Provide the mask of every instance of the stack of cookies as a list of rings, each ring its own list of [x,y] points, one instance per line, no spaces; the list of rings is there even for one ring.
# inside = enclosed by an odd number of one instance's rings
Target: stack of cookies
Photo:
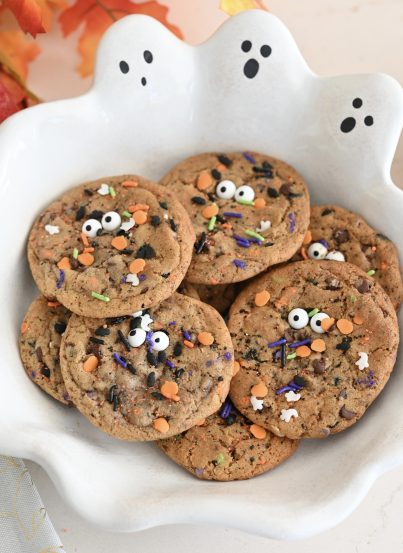
[[[341,431],[358,421],[386,384],[395,362],[399,339],[396,312],[403,296],[398,257],[394,245],[357,215],[333,205],[310,207],[308,187],[301,176],[286,163],[257,153],[202,154],[180,162],[157,184],[139,176],[128,175],[102,179],[75,187],[45,208],[32,227],[28,242],[28,259],[33,276],[42,295],[31,304],[21,327],[20,351],[27,375],[46,392],[64,404],[75,406],[93,425],[117,438],[134,441],[155,440],[158,447],[177,463],[201,479],[218,480],[246,479],[269,470],[286,460],[295,451],[301,438],[322,438]]]

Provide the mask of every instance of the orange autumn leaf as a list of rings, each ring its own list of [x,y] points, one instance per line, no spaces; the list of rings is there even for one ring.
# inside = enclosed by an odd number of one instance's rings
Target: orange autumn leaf
[[[252,9],[261,9],[267,11],[267,7],[264,5],[263,0],[220,0],[220,9],[226,13],[231,16],[235,15],[240,12]]]
[[[67,36],[77,29],[80,25],[84,25],[82,33],[79,39],[78,50],[81,56],[81,62],[78,69],[82,77],[86,77],[92,74],[96,49],[102,35],[113,22],[129,14],[142,14],[151,16],[157,19],[166,26],[181,39],[182,35],[179,29],[167,21],[168,8],[159,4],[157,1],[153,0],[140,3],[134,3],[129,0],[76,0],[74,4],[63,12],[59,18],[63,34]]]
[[[22,80],[26,80],[28,69],[28,64],[34,60],[40,52],[39,46],[33,41],[27,38],[22,31],[18,30],[13,31],[4,31],[0,32],[0,64],[19,76]]]
[[[39,33],[47,32],[50,29],[53,17],[53,8],[63,8],[66,4],[66,0],[3,0],[2,5],[2,9],[7,8],[12,11],[21,28],[25,33],[29,33],[34,37]]]

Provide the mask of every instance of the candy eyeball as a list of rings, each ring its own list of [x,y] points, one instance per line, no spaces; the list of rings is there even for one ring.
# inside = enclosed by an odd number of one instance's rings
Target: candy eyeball
[[[325,259],[327,254],[328,254],[328,250],[322,243],[318,242],[313,242],[309,247],[307,252],[309,257],[312,259],[320,260],[321,259]]]
[[[89,237],[94,238],[95,238],[100,230],[102,230],[102,226],[100,222],[98,220],[94,219],[87,219],[82,226],[82,232]]]
[[[130,331],[127,338],[129,343],[132,347],[138,347],[142,345],[145,342],[146,338],[146,331],[141,328],[137,328]]]
[[[345,257],[343,253],[339,251],[335,250],[331,250],[333,251],[328,252],[326,256],[326,259],[329,260],[333,260],[343,262],[345,261]]]
[[[253,201],[255,197],[255,193],[253,189],[253,188],[248,185],[243,185],[238,188],[237,189],[235,193],[235,200],[239,202],[240,201]]]
[[[116,212],[112,211],[105,213],[102,218],[102,225],[103,229],[107,231],[111,231],[115,230],[120,227],[121,223],[121,219],[120,215]]]
[[[224,199],[231,199],[235,196],[236,186],[234,182],[229,180],[222,180],[216,187],[216,194],[219,198]]]
[[[308,325],[309,321],[309,317],[307,311],[301,308],[295,308],[289,312],[288,316],[288,320],[289,324],[292,328],[297,330],[302,329]]]
[[[163,351],[167,349],[169,345],[169,338],[168,336],[165,332],[160,331],[154,332],[151,337],[151,339],[153,343],[153,349],[156,351]]]
[[[325,332],[321,325],[322,320],[323,320],[330,317],[327,314],[323,312],[319,312],[312,317],[310,321],[310,325],[313,331],[317,333],[322,334]]]

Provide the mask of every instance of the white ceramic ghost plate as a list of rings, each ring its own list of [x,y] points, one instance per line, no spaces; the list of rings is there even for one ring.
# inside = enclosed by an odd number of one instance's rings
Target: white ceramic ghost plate
[[[178,160],[200,151],[254,149],[288,160],[305,176],[315,201],[337,202],[359,212],[396,242],[403,260],[401,221],[403,194],[390,180],[390,167],[403,122],[403,97],[400,85],[386,75],[354,75],[320,79],[309,70],[287,28],[271,14],[253,10],[228,20],[209,41],[195,48],[180,42],[156,21],[142,16],[131,16],[118,22],[106,34],[98,50],[94,85],[89,93],[77,98],[41,105],[13,116],[0,129],[1,252],[0,287],[1,325],[0,452],[35,460],[47,470],[61,494],[83,517],[112,530],[131,531],[169,523],[208,523],[221,524],[272,537],[291,538],[306,536],[335,525],[357,506],[381,472],[403,462],[402,357],[386,389],[359,424],[342,434],[323,441],[305,441],[292,459],[274,471],[253,480],[226,484],[198,481],[174,465],[150,444],[121,443],[99,432],[76,413],[47,398],[26,377],[19,360],[17,338],[23,314],[35,292],[24,255],[27,232],[38,211],[66,188],[87,179],[125,172],[137,172],[157,179]]]

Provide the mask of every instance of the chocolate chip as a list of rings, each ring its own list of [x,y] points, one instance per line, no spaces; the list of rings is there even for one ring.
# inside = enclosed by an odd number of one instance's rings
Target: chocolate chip
[[[369,280],[363,279],[355,284],[355,289],[356,287],[357,291],[363,294],[368,292],[370,288],[370,282],[368,281]]]
[[[258,356],[258,353],[256,349],[255,348],[251,348],[245,353],[244,358],[247,360],[256,360]]]
[[[94,192],[91,190],[87,188],[88,189],[84,189],[84,194],[88,196],[93,196]]]
[[[232,160],[225,155],[223,154],[221,154],[217,156],[219,162],[225,166],[225,167],[229,167],[233,164]]]
[[[55,323],[54,328],[55,332],[61,335],[65,332],[67,325],[66,323],[59,321]]]
[[[320,215],[325,216],[330,215],[334,210],[329,208],[325,208],[322,212],[322,214]]]
[[[381,233],[377,233],[377,235],[376,235],[379,239],[387,241],[390,241],[390,239],[385,235]]]
[[[280,189],[280,193],[287,197],[289,197],[292,192],[291,189],[291,185],[287,183],[285,183],[281,185]]]
[[[270,187],[267,189],[267,193],[269,197],[274,198],[278,198],[279,196],[279,192],[274,188]]]
[[[126,351],[131,351],[131,348],[130,344],[127,339],[124,335],[122,331],[119,329],[117,333],[118,337],[120,341],[125,347]]]
[[[43,376],[47,378],[50,378],[50,370],[49,368],[45,366],[46,367],[42,367],[40,371]]]
[[[127,367],[126,367],[131,373],[135,375],[137,372],[136,368],[129,362],[127,360]]]
[[[228,427],[236,422],[236,416],[235,414],[231,414],[225,419],[225,423]]]
[[[159,351],[158,354],[158,362],[164,364],[166,362],[167,356],[165,351]]]
[[[338,279],[329,277],[325,280],[327,287],[326,285],[326,290],[337,290],[341,288],[342,287],[341,283]]]
[[[167,279],[170,275],[169,271],[168,273],[163,273],[161,274],[162,278],[166,279],[166,277]]]
[[[312,365],[314,369],[314,373],[318,375],[322,374],[324,373],[326,369],[326,365],[324,360],[320,359],[315,359],[314,361],[313,359]]]
[[[139,259],[152,259],[156,257],[156,253],[154,249],[148,244],[143,244],[138,250],[136,254],[136,258]]]
[[[116,385],[112,385],[109,390],[108,393],[107,399],[109,403],[113,403],[115,395],[117,390],[117,386]]]
[[[92,219],[101,220],[103,216],[103,212],[99,210],[94,210],[89,214],[89,218]]]
[[[198,196],[195,196],[191,198],[191,202],[196,205],[204,205],[206,204],[206,200],[202,197]]]
[[[147,387],[152,387],[154,386],[156,381],[156,377],[155,372],[154,373],[153,371],[149,373],[147,377]]]
[[[130,330],[133,330],[137,328],[140,328],[142,320],[142,318],[140,317],[136,317],[132,319],[131,318],[130,325]]]
[[[101,345],[104,345],[105,344],[104,340],[94,337],[90,337],[90,342]]]
[[[291,328],[287,328],[284,333],[284,336],[288,343],[289,342],[293,342],[295,339],[295,332]]]
[[[221,180],[221,173],[216,169],[212,169],[211,173],[212,177],[216,180]]]
[[[118,325],[130,317],[128,316],[125,315],[125,316],[112,317],[107,319],[107,323],[110,325]]]
[[[180,378],[184,373],[186,371],[182,368],[177,369],[174,373],[174,377],[176,378]]]
[[[99,336],[106,336],[110,334],[110,330],[108,328],[100,327],[95,330],[95,334]]]
[[[161,220],[159,216],[155,215],[151,217],[150,221],[151,225],[155,227],[160,225],[161,224]]]
[[[337,229],[333,232],[333,238],[335,241],[337,245],[339,245],[348,242],[350,238],[349,233],[347,229],[339,229],[341,228]]]
[[[76,218],[75,216],[76,221],[79,221],[83,219],[85,215],[85,210],[86,212],[85,206],[80,206],[76,213]]]
[[[196,242],[194,246],[196,255],[197,255],[201,254],[206,245],[206,233],[204,232],[202,232],[199,239]]]
[[[348,393],[347,395],[347,391],[348,390],[344,389],[342,390],[341,390],[338,396],[338,399],[347,399]]]
[[[169,220],[170,227],[173,232],[177,232],[178,227],[174,220],[172,219]]]
[[[157,366],[158,365],[158,361],[156,357],[151,351],[147,352],[147,360],[149,364],[153,366]]]
[[[160,207],[165,210],[168,210],[168,206],[167,202],[163,201],[161,202],[159,202]]]
[[[340,415],[341,417],[346,419],[349,420],[353,419],[356,415],[356,413],[348,410],[345,406],[343,406],[340,411]]]
[[[41,364],[43,361],[43,353],[41,348],[39,346],[35,351],[37,359]]]
[[[346,338],[343,338],[342,342],[336,345],[336,349],[340,350],[344,352],[348,351],[349,350],[351,346],[350,345],[351,337],[350,339]]]
[[[163,395],[159,392],[157,391],[155,391],[151,393],[151,396],[158,400],[163,400],[165,399]]]
[[[298,375],[296,375],[295,377],[294,375],[293,381],[296,385],[302,387],[302,388],[307,386],[307,381],[302,377]]]

